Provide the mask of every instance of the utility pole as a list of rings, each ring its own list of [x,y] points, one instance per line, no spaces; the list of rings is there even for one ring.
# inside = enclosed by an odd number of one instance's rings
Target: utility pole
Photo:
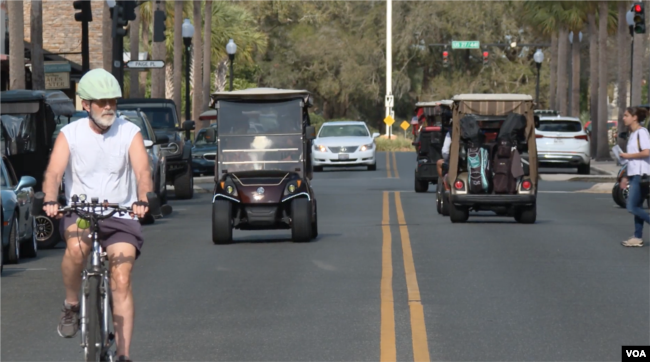
[[[392,0],[387,0],[386,29],[386,97],[385,101],[386,113],[386,117],[391,116],[392,118],[392,108],[394,104],[394,99],[392,93]],[[387,123],[386,128],[386,135],[390,140],[390,133],[391,127]]]

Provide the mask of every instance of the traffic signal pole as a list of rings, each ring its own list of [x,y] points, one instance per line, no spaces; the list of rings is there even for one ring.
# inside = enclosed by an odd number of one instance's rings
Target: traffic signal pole
[[[82,74],[84,74],[90,70],[89,59],[89,25],[88,21],[82,21],[82,40],[81,44],[82,66]]]
[[[112,73],[118,81],[121,89],[124,90],[123,69],[123,36],[119,34],[118,27],[118,20],[120,16],[122,4],[122,0],[118,0],[112,10],[112,24],[113,46],[112,52],[113,56]]]

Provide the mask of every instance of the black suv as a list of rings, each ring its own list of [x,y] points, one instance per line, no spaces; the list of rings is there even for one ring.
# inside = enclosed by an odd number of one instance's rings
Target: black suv
[[[166,160],[166,183],[174,186],[176,197],[180,199],[192,199],[193,193],[192,150],[192,145],[189,134],[195,127],[195,121],[187,120],[181,125],[176,106],[173,100],[161,98],[149,99],[138,98],[134,99],[118,99],[117,110],[134,110],[138,109],[146,114],[156,135],[157,143],[163,145],[162,150]],[[181,134],[185,130],[185,139],[183,140]]]

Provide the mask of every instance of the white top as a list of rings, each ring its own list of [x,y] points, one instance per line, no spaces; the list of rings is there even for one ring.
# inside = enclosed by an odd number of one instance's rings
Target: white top
[[[627,143],[627,153],[631,154],[640,152],[646,149],[650,149],[650,134],[645,127],[642,127],[631,133]],[[628,176],[637,175],[650,175],[650,157],[642,159],[628,159],[627,172],[626,170]],[[640,145],[640,150],[638,145]]]
[[[138,200],[136,179],[130,162],[129,151],[133,139],[140,130],[135,124],[118,117],[106,134],[98,134],[91,129],[89,118],[84,118],[63,127],[61,131],[65,136],[69,145],[70,155],[64,177],[65,187],[65,197],[70,205],[72,195],[86,195],[86,201],[90,202],[91,198],[95,197],[99,198],[99,202],[106,200],[110,203],[117,203],[121,206],[129,207]],[[124,214],[122,218],[131,218],[130,214]],[[114,217],[121,217],[116,213]]]
[[[444,160],[447,161],[449,160],[450,153],[451,139],[450,132],[447,132],[444,141],[442,149],[442,155]]]

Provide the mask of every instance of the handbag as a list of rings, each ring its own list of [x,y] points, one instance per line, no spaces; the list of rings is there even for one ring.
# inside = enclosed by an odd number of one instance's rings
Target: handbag
[[[640,180],[640,185],[642,190],[646,195],[650,190],[650,175],[646,174],[642,174]],[[640,139],[640,134],[641,133],[637,134],[637,140],[638,152],[641,152]]]

